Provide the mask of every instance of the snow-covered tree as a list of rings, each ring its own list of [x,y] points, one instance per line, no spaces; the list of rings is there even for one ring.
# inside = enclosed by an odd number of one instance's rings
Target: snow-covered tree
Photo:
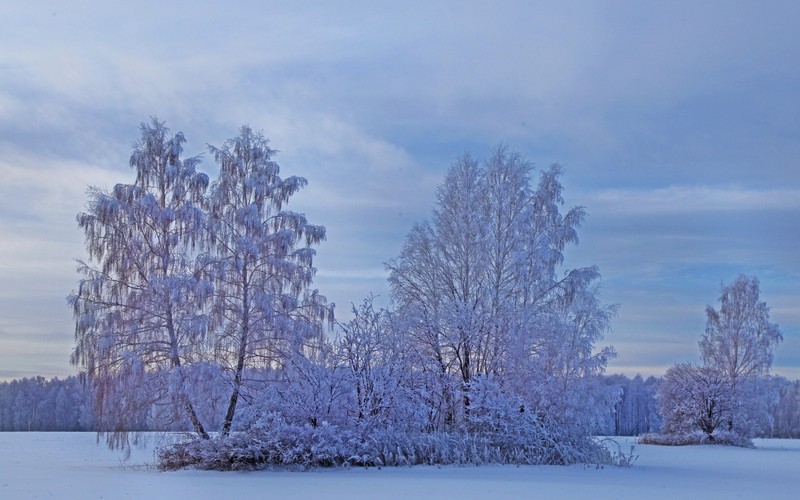
[[[323,335],[325,322],[333,322],[333,307],[311,286],[316,270],[313,266],[314,246],[325,239],[325,227],[309,224],[304,215],[284,209],[291,196],[308,183],[303,177],[281,178],[279,165],[274,161],[276,151],[270,148],[265,137],[244,125],[236,137],[227,141],[221,148],[208,146],[220,168],[219,177],[212,185],[208,199],[208,251],[203,257],[215,288],[211,317],[215,335],[214,349],[217,360],[230,375],[231,392],[222,427],[223,434],[230,432],[239,399],[246,387],[244,376],[246,369],[283,367],[285,359],[303,351],[305,344]]]
[[[71,361],[86,371],[95,388],[98,424],[101,429],[123,432],[141,428],[154,404],[180,409],[180,417],[188,420],[199,435],[207,437],[207,432],[197,413],[195,395],[184,383],[186,367],[208,358],[204,339],[208,331],[208,322],[203,307],[214,290],[195,264],[196,249],[203,236],[204,214],[200,206],[208,183],[207,176],[196,171],[197,158],[182,158],[184,137],[181,133],[171,136],[165,124],[155,119],[141,125],[141,137],[134,145],[129,164],[137,173],[133,184],[116,184],[110,192],[91,187],[86,212],[78,214],[77,221],[85,236],[88,261],[78,261],[79,285],[69,298],[75,317],[75,346]]]
[[[577,242],[577,230],[586,214],[580,206],[562,213],[561,167],[555,165],[542,173],[536,190],[531,187],[530,174],[532,167],[518,155],[500,146],[482,163],[465,154],[454,163],[438,191],[432,222],[414,225],[398,258],[389,263],[391,293],[399,314],[407,320],[407,333],[422,356],[419,369],[427,374],[434,427],[451,426],[470,411],[472,381],[479,376],[491,376],[495,383],[523,398],[529,411],[556,414],[566,422],[575,422],[574,416],[594,412],[576,411],[590,393],[597,397],[598,405],[611,405],[604,388],[594,380],[614,351],[593,349],[608,327],[615,308],[600,304],[595,283],[600,276],[596,268],[574,269],[558,277],[566,245]]]
[[[769,322],[769,308],[760,298],[760,289],[758,277],[741,275],[730,285],[721,285],[720,307],[718,311],[709,305],[706,310],[706,330],[699,344],[704,365],[722,373],[728,382],[737,407],[728,422],[728,431],[736,430],[747,435],[754,435],[757,431],[753,427],[767,425],[759,422],[758,416],[768,414],[768,399],[759,396],[765,393],[756,386],[766,389],[765,384],[759,379],[768,375],[771,368],[774,350],[783,338],[778,325]]]
[[[397,324],[398,318],[385,309],[375,310],[373,296],[369,296],[358,307],[353,306],[353,319],[340,325],[341,333],[336,345],[341,364],[346,368],[346,381],[349,394],[346,412],[356,428],[369,430],[378,427],[390,426],[412,428],[416,423],[418,401],[412,393],[416,381],[411,369],[413,353],[407,346],[401,329]]]
[[[528,350],[515,352],[529,352],[533,354],[518,360],[514,366],[523,367],[515,372],[518,387],[525,387],[531,406],[584,433],[594,433],[601,427],[605,416],[619,397],[618,391],[607,387],[599,377],[604,371],[608,360],[617,354],[609,347],[597,349],[596,345],[603,337],[604,332],[610,328],[610,320],[617,308],[611,306],[604,306],[599,302],[598,291],[591,281],[582,282],[573,275],[573,282],[568,286],[566,295],[548,305],[548,312],[539,316],[533,327],[535,334]]]
[[[783,338],[777,325],[769,322],[769,310],[765,302],[760,301],[759,282],[757,278],[740,275],[730,286],[721,285],[720,311],[708,306],[706,310],[707,320],[705,332],[699,343],[703,365],[699,367],[692,365],[677,365],[669,370],[659,390],[659,402],[664,421],[664,431],[669,434],[686,434],[693,429],[702,431],[707,441],[714,441],[720,432],[728,433],[730,441],[736,442],[767,432],[771,424],[771,411],[779,397],[775,385],[770,383],[768,375],[771,368],[774,349]]]
[[[659,401],[664,415],[663,430],[668,434],[686,434],[702,430],[709,441],[714,442],[714,432],[725,425],[733,410],[734,402],[731,396],[730,381],[720,372],[711,368],[688,364],[678,364],[668,370],[659,388]]]
[[[699,343],[701,354],[704,364],[722,372],[735,387],[738,380],[750,377],[767,375],[771,368],[774,349],[783,338],[778,325],[769,322],[769,309],[764,301],[760,301],[760,289],[758,277],[741,275],[730,285],[721,285],[720,307],[718,311],[709,305],[706,310],[707,321],[705,333]]]

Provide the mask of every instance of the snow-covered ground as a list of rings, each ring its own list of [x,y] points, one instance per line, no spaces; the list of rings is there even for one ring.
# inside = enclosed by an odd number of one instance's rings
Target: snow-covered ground
[[[629,498],[653,500],[659,498],[725,498],[800,498],[800,440],[756,440],[757,449],[703,446],[677,447],[635,446],[639,458],[632,469],[612,468],[540,466],[430,467],[367,469],[358,468],[302,472],[290,471],[226,472],[191,471],[159,472],[153,467],[152,445],[143,450],[134,450],[129,461],[123,463],[118,452],[108,450],[103,443],[97,444],[93,433],[0,433],[0,499],[53,498],[69,499],[116,498],[320,498],[331,499],[380,498],[489,498],[495,500],[507,498]],[[623,449],[628,449],[629,440],[622,438]]]

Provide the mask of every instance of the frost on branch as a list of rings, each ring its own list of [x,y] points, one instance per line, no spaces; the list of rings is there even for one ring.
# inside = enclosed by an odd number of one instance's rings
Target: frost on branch
[[[198,158],[182,158],[183,134],[170,135],[164,124],[153,118],[150,123],[141,125],[141,138],[134,145],[129,165],[137,172],[134,184],[117,184],[110,193],[94,188],[90,189],[86,212],[77,215],[78,224],[84,232],[89,261],[78,261],[79,287],[68,299],[76,319],[75,340],[72,362],[86,371],[94,387],[98,428],[109,431],[110,443],[125,443],[124,432],[141,429],[153,408],[171,407],[175,410],[164,414],[178,415],[200,435],[207,438],[207,431],[198,418],[196,395],[180,389],[185,366],[204,361],[208,353],[204,348],[208,332],[205,305],[209,299],[210,286],[195,266],[194,255],[203,235],[205,215],[201,205],[209,179],[195,170]]]

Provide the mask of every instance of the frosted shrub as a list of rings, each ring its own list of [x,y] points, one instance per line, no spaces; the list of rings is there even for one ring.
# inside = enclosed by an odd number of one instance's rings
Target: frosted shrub
[[[505,438],[499,433],[488,435],[459,432],[397,432],[393,429],[377,430],[367,433],[360,433],[324,422],[317,426],[286,423],[279,415],[271,414],[258,427],[209,440],[193,439],[160,449],[158,454],[159,466],[163,471],[189,467],[216,470],[245,470],[278,466],[319,467],[349,466],[474,465],[490,464],[565,464],[580,463],[613,464],[614,459],[607,449],[588,437],[578,438],[549,433],[548,429],[540,425],[529,425],[512,437]],[[521,435],[528,439],[520,440]]]
[[[668,446],[681,446],[692,445],[715,444],[728,445],[752,448],[754,445],[750,439],[733,432],[718,429],[709,434],[698,431],[692,431],[680,433],[665,434],[653,433],[642,434],[638,439],[639,444],[661,445]]]
[[[462,425],[449,431],[433,431],[411,426],[399,421],[395,425],[387,421],[386,426],[360,426],[357,421],[340,419],[335,422],[309,420],[297,411],[297,405],[288,413],[279,410],[279,405],[267,400],[262,408],[273,408],[269,411],[253,409],[243,412],[241,421],[245,426],[229,435],[210,440],[191,440],[160,451],[159,461],[161,469],[170,470],[189,466],[204,469],[234,470],[279,466],[320,467],[343,466],[391,466],[465,464],[562,464],[585,463],[605,464],[620,463],[601,443],[524,409],[519,400],[506,394],[491,379],[479,379],[470,389],[471,403]]]

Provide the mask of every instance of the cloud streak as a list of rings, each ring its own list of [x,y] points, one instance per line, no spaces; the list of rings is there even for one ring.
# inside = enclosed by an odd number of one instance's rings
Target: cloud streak
[[[604,189],[587,195],[587,203],[595,210],[613,214],[635,213],[640,214],[675,214],[723,212],[784,211],[800,210],[800,189],[783,189],[779,188],[755,189],[733,186],[671,186],[663,188],[629,190],[621,189]]]

